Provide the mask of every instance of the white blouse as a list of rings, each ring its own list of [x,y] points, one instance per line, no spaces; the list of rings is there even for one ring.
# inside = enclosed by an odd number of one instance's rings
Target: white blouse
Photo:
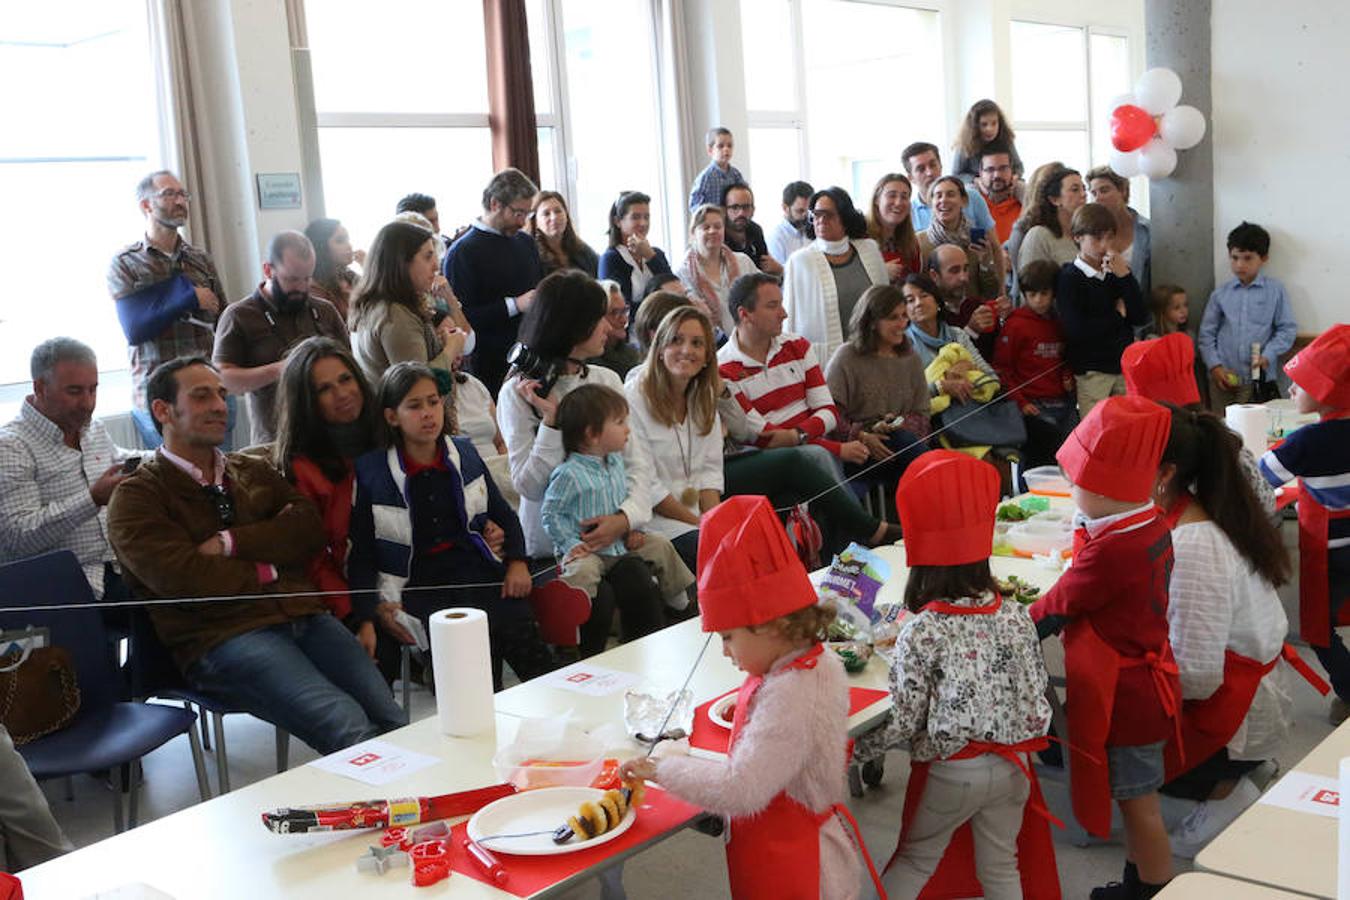
[[[668,495],[679,501],[686,490],[693,488],[695,501],[686,507],[697,517],[700,513],[696,492],[703,490],[723,491],[723,433],[720,418],[715,415],[713,426],[707,434],[701,434],[688,415],[682,425],[670,426],[657,421],[640,387],[641,377],[629,379],[624,388],[630,407],[633,434],[629,441],[641,441],[652,464],[652,481],[648,493],[654,506]],[[672,539],[695,529],[695,525],[654,513],[647,529]]]
[[[454,397],[460,434],[470,439],[481,456],[485,458],[497,455],[495,443],[497,424],[493,414],[492,397],[486,386],[470,373],[462,373],[466,380],[455,384]]]
[[[1183,699],[1201,699],[1209,696],[1222,684],[1225,650],[1265,663],[1279,655],[1288,632],[1288,620],[1274,587],[1254,571],[1215,522],[1205,521],[1177,526],[1172,533],[1175,563],[1169,586],[1169,637],[1180,671]],[[1281,661],[1261,682],[1245,720],[1227,746],[1233,759],[1262,760],[1274,757],[1285,740],[1292,722],[1292,700],[1287,679],[1287,664]]]

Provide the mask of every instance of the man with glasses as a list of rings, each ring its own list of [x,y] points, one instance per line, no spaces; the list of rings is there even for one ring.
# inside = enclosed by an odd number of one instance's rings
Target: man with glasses
[[[589,365],[599,365],[614,371],[621,379],[625,379],[629,371],[643,360],[639,351],[628,342],[629,310],[618,283],[608,279],[603,279],[598,282],[606,291],[608,306],[605,320],[609,330],[604,351],[600,356],[585,360]]]
[[[407,723],[371,659],[344,625],[331,615],[305,574],[308,562],[324,543],[323,526],[316,508],[264,459],[220,452],[226,429],[226,390],[216,369],[202,356],[177,358],[158,366],[147,381],[147,399],[164,444],[114,491],[107,515],[110,540],[133,591],[148,598],[237,598],[150,606],[148,616],[190,683],[296,735],[324,755]]]
[[[731,250],[745,254],[756,263],[761,270],[777,276],[782,276],[782,267],[770,254],[762,227],[751,219],[755,210],[754,196],[750,187],[743,183],[728,186],[723,192],[722,203],[727,213],[725,229],[725,243]]]
[[[174,173],[163,170],[146,175],[137,186],[138,203],[147,223],[144,238],[126,247],[112,258],[107,278],[109,291],[116,304],[118,316],[130,347],[130,360],[134,394],[133,418],[146,446],[158,446],[159,438],[146,405],[145,387],[149,374],[160,362],[183,355],[212,352],[215,326],[225,294],[210,254],[182,239],[178,230],[187,223],[190,196]]]
[[[494,175],[482,194],[483,215],[451,245],[443,260],[443,271],[476,334],[475,350],[468,358],[469,367],[495,397],[507,372],[507,350],[516,342],[520,318],[533,302],[536,286],[543,274],[535,239],[523,231],[539,188],[518,169],[508,168]]]
[[[976,185],[985,202],[994,221],[998,241],[1001,245],[1009,239],[1013,226],[1022,213],[1022,203],[1014,190],[1014,177],[1010,152],[1006,146],[990,143],[981,154],[979,174]]]

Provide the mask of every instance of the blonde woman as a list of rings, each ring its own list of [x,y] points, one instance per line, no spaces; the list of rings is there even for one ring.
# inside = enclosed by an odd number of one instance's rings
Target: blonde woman
[[[731,250],[725,243],[726,214],[723,207],[710,204],[702,204],[693,210],[689,235],[689,249],[685,260],[676,273],[687,289],[691,300],[706,313],[715,327],[728,334],[735,325],[728,310],[727,299],[732,284],[740,276],[760,271],[748,255]]]
[[[696,571],[698,528],[701,515],[720,502],[723,489],[723,429],[716,402],[723,390],[715,354],[715,343],[711,322],[705,314],[693,306],[681,306],[671,310],[659,323],[643,368],[625,387],[634,431],[651,455],[653,475],[650,494],[653,501],[653,517],[647,528],[669,538],[692,571]]]

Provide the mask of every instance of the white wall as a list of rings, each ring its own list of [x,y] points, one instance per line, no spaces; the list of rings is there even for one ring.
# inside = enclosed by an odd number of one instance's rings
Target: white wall
[[[1350,146],[1350,121],[1343,101],[1345,52],[1350,43],[1350,6],[1313,0],[1287,0],[1274,15],[1267,0],[1223,0],[1214,4],[1212,27],[1212,71],[1215,220],[1214,251],[1217,281],[1231,277],[1226,263],[1226,233],[1243,219],[1260,223],[1272,233],[1272,247],[1268,271],[1285,282],[1302,333],[1317,333],[1338,322],[1350,322],[1350,291],[1347,287],[1345,260],[1350,243],[1350,220],[1345,211],[1350,196],[1339,165]]]

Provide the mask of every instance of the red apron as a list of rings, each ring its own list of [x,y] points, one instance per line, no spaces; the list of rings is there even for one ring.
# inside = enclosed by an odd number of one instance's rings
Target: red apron
[[[1024,897],[1028,900],[1059,900],[1061,894],[1052,838],[1049,826],[1053,817],[1046,808],[1035,771],[1023,758],[1024,754],[1046,748],[1048,739],[1042,737],[1011,745],[971,742],[949,759],[965,759],[993,753],[1016,765],[1030,781],[1030,790],[1017,840],[1018,864]],[[919,900],[950,900],[983,895],[974,864],[973,832],[967,821],[955,831],[941,861],[919,896]],[[911,770],[903,807],[901,834],[895,850],[884,871],[889,869],[899,857],[923,794],[931,763],[911,761]],[[924,609],[937,613],[956,615],[992,614],[1001,607],[1002,597],[996,597],[994,602],[981,607],[966,607],[937,602],[929,603]]]
[[[1286,643],[1279,654],[1268,662],[1262,663],[1229,650],[1225,651],[1223,682],[1208,698],[1182,701],[1181,745],[1169,744],[1165,750],[1166,778],[1171,781],[1213,756],[1228,744],[1245,719],[1261,681],[1283,658],[1318,691],[1325,695],[1330,687],[1305,663],[1292,646]],[[1173,529],[1192,501],[1191,494],[1183,494],[1165,513],[1164,520]],[[1186,752],[1184,762],[1179,751],[1183,746]]]
[[[1332,599],[1330,595],[1328,556],[1329,521],[1350,518],[1350,509],[1333,511],[1318,503],[1305,488],[1298,501],[1299,540],[1300,618],[1300,635],[1313,647],[1326,647],[1330,644],[1332,627],[1331,621]],[[1341,604],[1337,625],[1350,625],[1350,604]]]
[[[820,829],[837,812],[853,826],[852,839],[862,855],[882,900],[886,897],[852,816],[841,803],[819,813],[812,811],[781,791],[763,811],[753,816],[732,818],[726,852],[732,898],[736,900],[820,900]],[[729,747],[731,753],[744,725],[752,697],[762,684],[763,676],[746,677],[738,692]],[[814,669],[823,650],[823,645],[817,644],[790,664],[789,668]]]
[[[1149,666],[1157,695],[1164,709],[1176,723],[1179,743],[1181,694],[1177,667],[1169,644],[1142,657],[1124,657],[1102,639],[1086,617],[1075,617],[1063,630],[1068,701],[1066,710],[1069,732],[1066,742],[1071,754],[1070,785],[1073,810],[1078,821],[1089,833],[1102,837],[1109,837],[1112,807],[1106,746],[1113,716],[1116,688],[1120,669]],[[1113,523],[1098,534],[1097,538],[1150,520],[1160,512],[1155,506]],[[1086,537],[1086,529],[1080,528],[1075,531],[1075,551],[1079,550]]]

